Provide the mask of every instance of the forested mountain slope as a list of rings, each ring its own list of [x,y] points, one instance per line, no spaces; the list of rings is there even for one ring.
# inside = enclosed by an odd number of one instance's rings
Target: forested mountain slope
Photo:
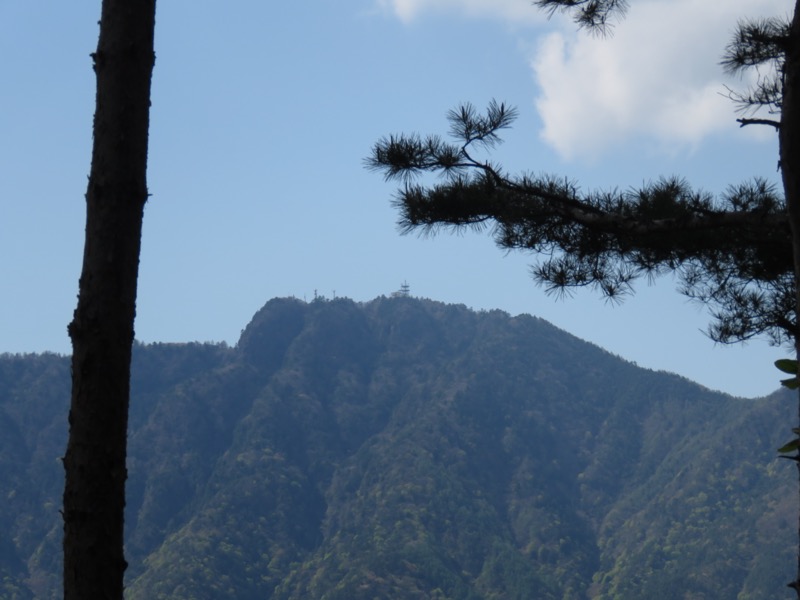
[[[482,312],[402,296],[360,304],[347,300],[274,299],[253,317],[236,347],[197,344],[136,346],[129,441],[127,552],[129,562],[127,598],[336,599],[564,599],[789,598],[785,585],[793,571],[797,511],[795,466],[775,457],[795,411],[793,397],[779,393],[756,402],[714,393],[677,376],[643,370],[532,317]],[[57,598],[60,578],[60,501],[68,392],[68,359],[51,355],[0,357],[0,598]]]

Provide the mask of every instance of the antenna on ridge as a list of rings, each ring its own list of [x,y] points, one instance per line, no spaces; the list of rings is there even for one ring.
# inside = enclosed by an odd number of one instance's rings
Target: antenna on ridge
[[[391,294],[392,297],[410,297],[410,285],[405,280],[401,285],[399,290]]]

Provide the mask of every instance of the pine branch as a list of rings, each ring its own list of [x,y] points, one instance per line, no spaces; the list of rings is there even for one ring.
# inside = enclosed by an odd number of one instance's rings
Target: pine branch
[[[780,129],[780,122],[775,120],[766,119],[741,118],[736,120],[740,125],[742,127],[749,125],[766,125],[771,126],[778,130]]]
[[[769,63],[781,63],[789,45],[789,24],[784,20],[776,18],[745,21],[740,21],[733,38],[726,48],[721,63],[727,71],[734,73],[746,68]]]
[[[792,242],[783,200],[772,185],[760,179],[731,188],[718,197],[693,189],[680,179],[665,179],[628,191],[615,190],[584,193],[569,179],[532,175],[508,176],[489,162],[476,160],[470,153],[471,145],[491,146],[501,141],[497,130],[509,126],[515,112],[495,103],[483,117],[468,105],[447,114],[458,143],[446,143],[436,136],[394,136],[378,141],[366,163],[369,168],[383,172],[386,178],[404,181],[393,202],[400,212],[399,225],[403,232],[435,233],[443,228],[484,227],[492,223],[495,240],[501,248],[526,250],[542,257],[531,273],[550,292],[564,293],[570,287],[593,285],[612,301],[629,292],[635,278],[673,271],[682,279],[682,292],[717,309],[709,334],[720,342],[743,340],[766,331],[777,342],[794,334]],[[413,183],[425,173],[443,176],[444,181],[428,186]],[[777,121],[761,119],[774,127]]]
[[[610,27],[612,17],[624,15],[627,10],[628,0],[536,0],[534,4],[547,11],[551,15],[559,11],[564,12],[572,12],[574,20],[579,26],[602,33],[606,33]]]

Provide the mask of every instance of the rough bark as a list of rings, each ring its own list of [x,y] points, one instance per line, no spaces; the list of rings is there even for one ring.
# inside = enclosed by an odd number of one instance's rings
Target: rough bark
[[[780,163],[788,217],[791,229],[795,279],[796,314],[800,315],[800,276],[800,0],[796,1],[790,28],[789,41],[786,51],[783,76],[783,88],[781,114],[779,133]],[[796,580],[790,584],[800,600],[800,552],[799,550]],[[797,358],[800,359],[800,335],[795,331],[795,345]],[[798,537],[800,540],[800,516],[798,522]],[[800,474],[800,461],[797,467]],[[797,409],[800,411],[800,400]],[[798,417],[800,427],[800,413]]]
[[[63,460],[66,473],[63,516],[64,524],[64,598],[68,600],[122,599],[125,562],[123,551],[127,429],[131,353],[143,211],[147,196],[146,172],[151,78],[154,59],[155,0],[103,0],[99,42],[93,58],[97,84],[92,163],[86,198],[86,234],[78,303],[69,330],[73,346],[69,443]]]

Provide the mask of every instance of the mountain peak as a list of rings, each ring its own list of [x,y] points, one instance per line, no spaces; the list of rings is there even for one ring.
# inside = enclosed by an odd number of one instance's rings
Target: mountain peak
[[[786,405],[779,396],[750,402],[715,393],[676,376],[643,370],[531,316],[479,311],[399,294],[361,304],[344,298],[306,302],[291,298],[270,299],[245,328],[235,348],[202,344],[136,346],[132,388],[127,525],[128,598],[560,598],[776,597],[793,565],[791,478],[773,452],[784,431]],[[0,446],[0,493],[10,501],[0,509],[0,523],[10,534],[0,548],[5,597],[57,597],[60,550],[58,509],[63,473],[55,459],[64,449],[69,364],[61,357],[0,358],[0,440],[15,440]]]

